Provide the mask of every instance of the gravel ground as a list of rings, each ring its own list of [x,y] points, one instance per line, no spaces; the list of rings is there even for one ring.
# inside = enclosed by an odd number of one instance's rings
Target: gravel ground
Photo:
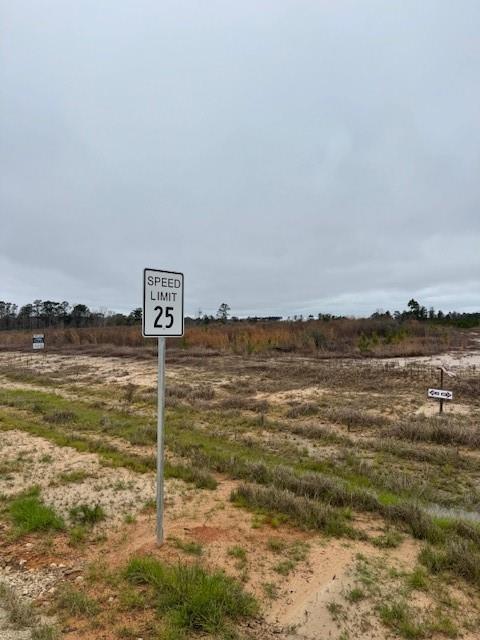
[[[11,626],[8,621],[8,615],[6,611],[0,606],[0,640],[30,640],[32,636],[31,635],[31,629],[16,629]]]

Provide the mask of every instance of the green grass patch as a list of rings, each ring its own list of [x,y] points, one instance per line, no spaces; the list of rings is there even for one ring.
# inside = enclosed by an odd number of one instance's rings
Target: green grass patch
[[[256,615],[258,611],[258,606],[253,596],[246,593],[238,582],[221,572],[209,572],[198,565],[182,565],[170,566],[162,563],[151,557],[132,558],[126,569],[125,575],[132,584],[147,585],[153,589],[157,610],[166,616],[171,628],[210,633],[225,632],[230,623]]]
[[[359,587],[355,587],[346,593],[345,597],[349,602],[354,603],[358,602],[363,599],[365,598],[365,594],[364,590]]]
[[[88,478],[92,475],[83,470],[79,469],[80,470],[75,470],[70,472],[66,472],[59,474],[58,479],[58,484],[66,485],[69,484],[76,484],[84,482]]]
[[[32,492],[19,496],[10,503],[9,508],[9,513],[18,535],[23,535],[28,533],[40,531],[62,530],[66,527],[63,519],[55,513],[54,509],[44,504],[40,498],[38,489]]]

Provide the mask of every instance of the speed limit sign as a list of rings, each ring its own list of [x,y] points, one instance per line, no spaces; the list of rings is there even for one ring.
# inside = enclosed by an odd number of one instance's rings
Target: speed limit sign
[[[183,273],[144,268],[144,277],[143,316],[142,332],[145,337],[167,337],[182,336],[184,332],[184,289],[183,285],[184,279]]]

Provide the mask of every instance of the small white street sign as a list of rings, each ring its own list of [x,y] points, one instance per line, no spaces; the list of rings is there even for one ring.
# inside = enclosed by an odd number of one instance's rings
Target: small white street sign
[[[428,397],[431,398],[442,400],[452,400],[453,398],[453,391],[439,389],[429,388],[428,391]]]
[[[182,273],[144,268],[144,286],[142,332],[144,337],[169,337],[182,336],[184,332],[184,277]]]
[[[34,350],[43,349],[45,348],[45,338],[44,334],[34,334],[32,340],[32,347]]]

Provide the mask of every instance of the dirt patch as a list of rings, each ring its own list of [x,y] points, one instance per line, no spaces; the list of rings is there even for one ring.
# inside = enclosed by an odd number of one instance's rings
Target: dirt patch
[[[453,403],[444,402],[443,410],[444,414],[452,414],[471,415],[471,408],[467,405],[463,404]],[[439,410],[438,401],[434,401],[430,400],[418,408],[415,413],[418,415],[433,416],[438,414]]]
[[[17,494],[33,486],[40,486],[43,500],[50,505],[61,515],[67,518],[71,508],[80,504],[101,505],[109,521],[118,523],[127,514],[138,512],[146,502],[153,499],[155,495],[155,480],[153,474],[137,474],[125,468],[110,468],[101,465],[96,454],[80,453],[70,447],[58,447],[42,438],[33,436],[20,431],[3,432],[0,444],[0,462],[10,461],[13,470],[0,479],[0,492],[8,496]],[[174,500],[176,482],[168,482],[166,491],[167,499]]]
[[[293,575],[285,586],[288,595],[286,599],[275,602],[266,616],[267,620],[281,627],[288,638],[301,638],[307,640],[338,637],[341,631],[358,640],[369,640],[373,637],[378,638],[388,637],[388,633],[377,621],[371,620],[368,629],[362,630],[362,608],[358,608],[348,619],[340,620],[332,612],[332,603],[345,602],[344,596],[354,586],[354,571],[356,560],[359,554],[368,558],[378,558],[382,556],[369,545],[361,542],[347,543],[337,540],[331,540],[326,545],[313,547],[309,559],[308,568]],[[404,570],[411,569],[415,562],[415,558],[418,551],[418,544],[406,542],[390,556],[389,562],[400,563]]]

